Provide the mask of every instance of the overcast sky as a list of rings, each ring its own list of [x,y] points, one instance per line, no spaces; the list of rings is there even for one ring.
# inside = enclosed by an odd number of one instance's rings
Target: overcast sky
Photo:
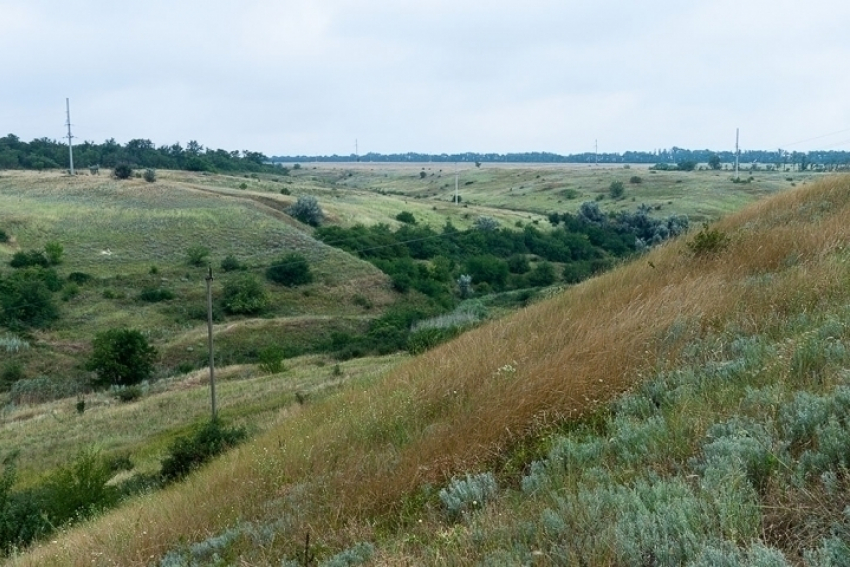
[[[377,152],[592,152],[596,142],[601,153],[665,148],[734,149],[736,127],[741,129],[741,149],[850,149],[850,3],[846,0],[513,0],[277,0],[0,0],[0,136],[12,132],[27,141],[43,137],[60,140],[65,132],[65,99],[69,97],[75,141],[151,139],[157,146],[194,140],[209,148],[260,151],[268,155],[339,154]]]

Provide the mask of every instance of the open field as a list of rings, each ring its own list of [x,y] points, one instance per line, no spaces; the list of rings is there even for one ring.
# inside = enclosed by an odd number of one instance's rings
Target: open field
[[[283,558],[293,559],[309,530],[321,560],[367,541],[378,565],[574,564],[637,564],[643,553],[685,530],[693,545],[681,557],[693,559],[709,547],[771,545],[800,565],[803,549],[818,549],[850,500],[840,463],[812,453],[829,440],[844,439],[845,421],[827,430],[829,415],[786,444],[800,392],[825,400],[849,385],[848,242],[848,178],[759,172],[750,184],[734,184],[712,173],[483,166],[459,173],[463,204],[449,204],[455,176],[426,166],[305,165],[288,177],[256,179],[163,172],[155,185],[53,175],[0,173],[0,228],[11,227],[13,241],[0,249],[0,261],[55,239],[65,243],[64,274],[82,266],[97,279],[64,304],[56,327],[27,336],[31,348],[0,356],[22,361],[33,374],[77,373],[94,331],[117,325],[142,326],[172,367],[198,359],[205,345],[205,324],[184,305],[204,306],[203,269],[185,264],[187,245],[229,242],[213,249],[213,262],[231,252],[259,270],[291,246],[315,261],[320,280],[304,289],[276,289],[270,317],[217,322],[215,335],[222,348],[251,348],[358,327],[384,310],[395,298],[384,276],[372,266],[311,239],[309,230],[280,212],[300,194],[316,195],[333,223],[394,223],[397,212],[410,210],[420,222],[466,226],[483,214],[511,224],[537,221],[545,229],[547,212],[575,210],[584,200],[597,200],[604,211],[650,203],[662,215],[689,214],[695,223],[770,197],[714,225],[729,241],[704,253],[694,252],[692,234],[582,284],[553,290],[537,303],[493,321],[418,357],[397,356],[337,362],[318,355],[286,360],[287,372],[266,376],[254,365],[234,365],[219,369],[221,410],[228,421],[252,427],[254,439],[180,484],[139,498],[8,562],[15,565],[151,565],[173,550],[193,557],[192,545],[227,540],[216,552],[231,564],[280,565]],[[209,400],[203,369],[154,381],[139,401],[122,405],[106,394],[92,395],[82,416],[75,412],[75,397],[38,405],[6,406],[0,427],[0,447],[21,449],[22,484],[73,457],[80,447],[94,445],[111,454],[129,454],[138,473],[153,472],[168,443],[206,415]],[[734,427],[768,437],[767,472],[739,471],[733,456],[705,440],[723,436],[715,426],[736,419]],[[500,488],[453,515],[439,493],[453,480],[490,472]],[[143,305],[133,298],[143,284],[172,285],[180,301]],[[678,515],[680,505],[693,505],[688,526],[660,524]],[[624,180],[627,198],[615,201],[606,195],[612,180]],[[804,509],[818,519],[806,533],[794,510]],[[840,497],[830,497],[820,475],[832,472]],[[622,532],[621,516],[647,528],[641,533]],[[634,516],[641,507],[655,510],[659,516]],[[738,516],[722,511],[733,504],[745,511]],[[732,489],[716,496],[710,482]],[[573,188],[572,199],[552,195]]]

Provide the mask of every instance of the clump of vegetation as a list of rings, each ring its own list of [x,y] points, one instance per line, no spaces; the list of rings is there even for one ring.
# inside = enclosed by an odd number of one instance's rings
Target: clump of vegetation
[[[641,184],[643,181],[641,177],[636,175],[635,176],[631,176],[629,180],[629,183],[634,184]]]
[[[247,439],[247,432],[244,428],[228,427],[220,420],[216,419],[205,423],[202,427],[192,434],[176,439],[168,449],[168,454],[161,464],[161,475],[166,482],[179,480],[226,450],[235,446]]]
[[[115,166],[113,170],[113,174],[116,179],[123,180],[130,179],[133,175],[133,168],[127,163],[120,163]]]
[[[439,497],[450,520],[457,520],[474,510],[482,508],[486,503],[494,498],[498,492],[498,485],[494,476],[491,472],[474,475],[467,474],[464,478],[453,478],[448,486],[439,492]]]
[[[693,239],[686,244],[688,248],[694,256],[702,256],[715,254],[720,252],[728,247],[730,240],[726,234],[718,229],[711,229],[706,222],[700,231],[694,235]]]
[[[266,270],[266,277],[271,281],[289,287],[294,287],[307,284],[313,282],[313,276],[306,258],[302,254],[292,253],[281,258]]]
[[[157,180],[155,170],[151,168],[147,168],[144,172],[142,176],[145,181],[149,183],[153,183]]]
[[[201,267],[206,266],[208,258],[210,254],[210,249],[202,245],[190,246],[186,251],[187,262],[190,266]]]
[[[223,291],[222,306],[226,313],[234,315],[256,315],[265,311],[268,307],[268,297],[265,290],[256,277],[251,274],[244,274],[225,282]]]
[[[0,243],[4,243],[9,242],[10,238],[8,234],[4,229],[0,229]]]
[[[220,268],[225,272],[246,270],[246,268],[233,254],[229,254],[222,260],[220,264]]]
[[[320,225],[324,218],[324,213],[318,203],[317,199],[312,196],[299,196],[297,200],[287,211],[291,216],[306,224],[316,227]]]
[[[157,355],[156,349],[150,345],[146,337],[140,331],[124,328],[117,328],[108,330],[97,334],[92,343],[92,352],[85,366],[87,370],[96,372],[97,378],[91,381],[95,387],[130,386],[148,379],[152,376]]]
[[[396,215],[395,219],[400,222],[407,224],[416,225],[416,220],[413,214],[408,211],[402,211]]]
[[[285,356],[284,350],[278,345],[271,345],[261,350],[258,354],[258,366],[264,373],[271,374],[278,374],[285,370],[283,363]]]
[[[612,182],[609,186],[609,194],[612,199],[619,199],[623,197],[625,190],[624,183],[623,185],[622,181],[617,180]]]
[[[23,268],[35,266],[47,268],[50,264],[50,261],[43,252],[35,250],[29,251],[21,251],[15,252],[9,263],[10,267],[15,268]]]
[[[138,300],[153,303],[171,300],[175,297],[174,293],[168,289],[160,287],[151,287],[143,289],[139,294]]]
[[[6,277],[0,277],[0,323],[13,331],[29,328],[43,328],[48,326],[59,317],[59,311],[53,299],[53,292],[61,289],[62,285],[55,271],[31,268],[17,271]]]
[[[499,226],[499,222],[492,217],[488,216],[481,216],[475,219],[473,224],[476,230],[485,231],[494,231],[498,230]]]

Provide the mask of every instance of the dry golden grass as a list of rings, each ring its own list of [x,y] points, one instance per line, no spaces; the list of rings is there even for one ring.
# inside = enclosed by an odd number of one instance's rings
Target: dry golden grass
[[[139,500],[92,523],[73,529],[10,563],[17,565],[147,565],[182,541],[199,541],[238,521],[288,518],[278,549],[291,551],[306,530],[321,534],[330,545],[368,536],[376,520],[397,513],[401,500],[426,482],[441,484],[453,475],[481,469],[495,460],[512,444],[562,420],[580,417],[634,385],[651,369],[676,365],[680,348],[688,341],[707,332],[732,326],[769,333],[781,328],[787,311],[797,312],[847,295],[845,243],[850,239],[850,177],[836,177],[769,199],[715,225],[731,238],[728,248],[715,254],[692,255],[683,240],[668,244],[627,265],[570,289],[560,295],[478,329],[402,365],[382,377],[363,379],[334,397],[306,407],[285,419],[274,429],[179,485]],[[383,564],[401,564],[387,558]]]

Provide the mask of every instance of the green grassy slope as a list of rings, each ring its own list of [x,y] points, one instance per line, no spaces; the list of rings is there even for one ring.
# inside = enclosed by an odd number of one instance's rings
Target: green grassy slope
[[[308,531],[319,559],[330,560],[338,551],[380,565],[576,564],[599,565],[736,565],[837,565],[847,556],[850,432],[847,422],[850,324],[850,265],[846,243],[850,237],[850,178],[836,177],[767,199],[713,225],[725,238],[701,246],[693,234],[612,271],[464,335],[451,342],[379,374],[370,373],[350,381],[338,393],[297,408],[265,433],[175,487],[137,500],[90,523],[72,529],[9,563],[19,565],[149,565],[164,557],[204,560],[214,552],[231,564],[276,565],[295,559]]]

